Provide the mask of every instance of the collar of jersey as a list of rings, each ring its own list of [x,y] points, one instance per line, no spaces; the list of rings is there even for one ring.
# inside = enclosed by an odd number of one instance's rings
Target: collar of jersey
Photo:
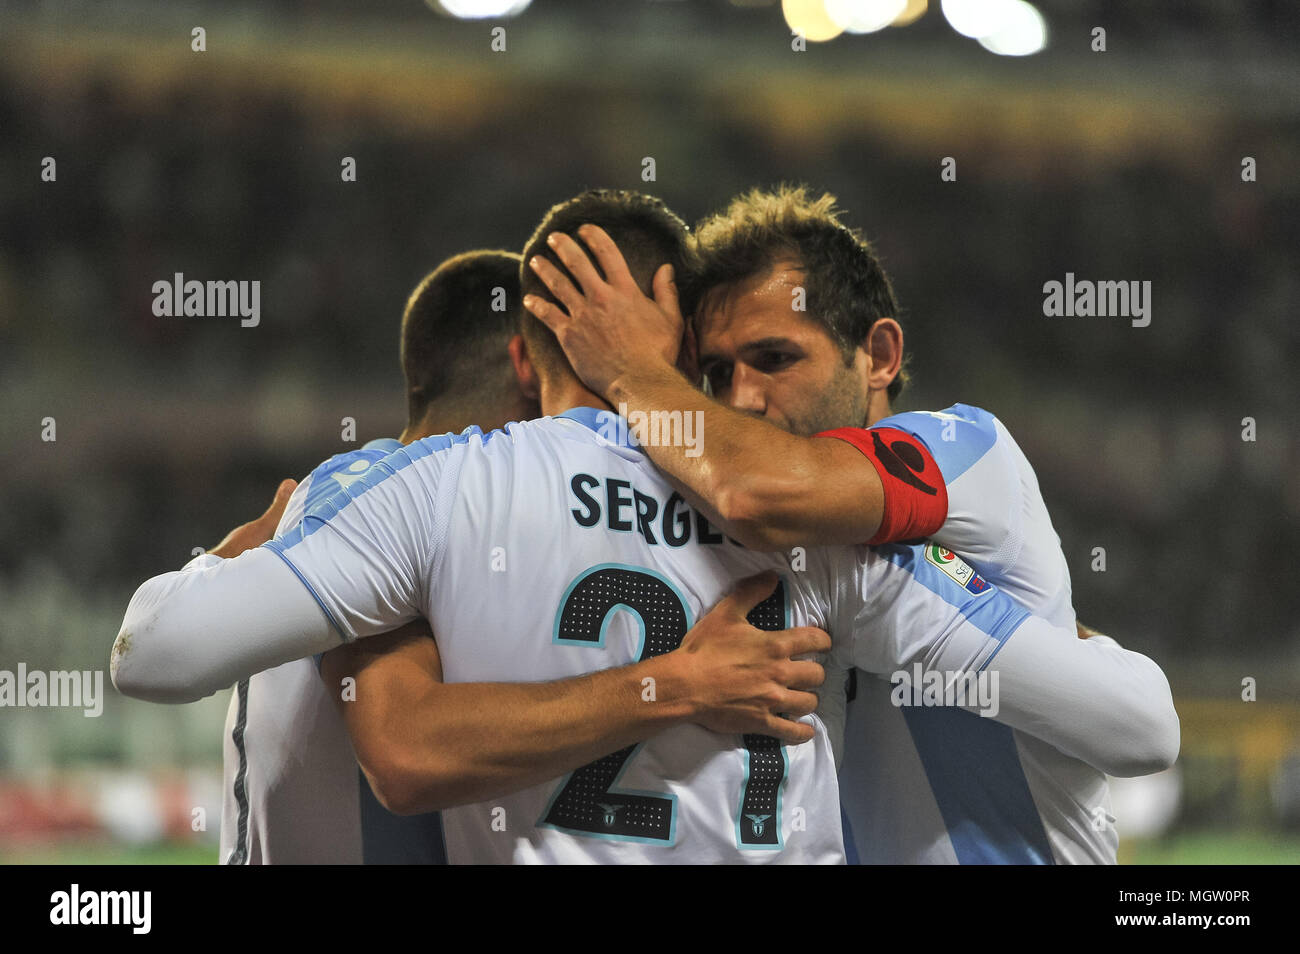
[[[614,411],[585,406],[580,406],[568,410],[553,417],[572,420],[590,429],[611,442],[623,447],[636,450],[639,445],[626,420]]]

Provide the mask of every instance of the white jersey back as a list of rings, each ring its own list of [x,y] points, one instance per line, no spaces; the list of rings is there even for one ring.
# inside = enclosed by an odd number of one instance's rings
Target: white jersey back
[[[1032,735],[949,708],[900,707],[891,703],[891,686],[878,678],[858,679],[856,700],[849,705],[841,780],[851,855],[865,863],[1115,863],[1118,843],[1103,773]],[[1075,620],[1068,567],[1030,463],[1003,424],[985,410],[957,404],[943,412],[907,412],[877,423],[909,432],[926,444],[943,474],[949,498],[948,518],[934,538],[962,555],[985,578],[1029,610],[1060,628],[1041,631],[1039,638],[1074,639]]]
[[[583,407],[556,418],[509,425],[508,430],[415,442],[374,467],[363,480],[307,514],[299,530],[268,545],[282,556],[311,591],[346,641],[384,631],[423,614],[433,625],[447,682],[556,680],[637,661],[675,649],[690,626],[746,575],[775,568],[784,583],[752,616],[761,629],[816,624],[845,639],[870,623],[883,669],[923,655],[954,668],[983,666],[1027,614],[1010,606],[991,614],[994,632],[973,624],[959,604],[1001,594],[935,593],[866,549],[809,550],[793,567],[783,555],[752,553],[720,535],[682,501],[628,437],[616,415]],[[816,729],[813,742],[786,747],[764,737],[716,734],[694,725],[680,726],[540,786],[442,813],[449,861],[456,862],[662,863],[843,862],[844,856],[832,739],[841,733],[843,670],[829,675],[823,710],[804,719]],[[922,635],[938,636],[943,652],[926,651]]]

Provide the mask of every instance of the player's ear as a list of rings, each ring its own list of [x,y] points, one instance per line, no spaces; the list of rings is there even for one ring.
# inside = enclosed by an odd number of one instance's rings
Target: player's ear
[[[871,391],[884,391],[900,372],[903,358],[903,334],[900,324],[893,318],[879,318],[871,327],[864,345],[871,359],[871,366],[867,383]]]
[[[508,344],[508,350],[520,390],[524,397],[532,401],[540,401],[540,382],[535,368],[528,354],[522,334],[514,334]]]

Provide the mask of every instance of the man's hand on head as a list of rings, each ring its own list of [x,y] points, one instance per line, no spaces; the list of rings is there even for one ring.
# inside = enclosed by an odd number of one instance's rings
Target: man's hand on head
[[[279,486],[269,508],[258,518],[235,528],[215,547],[207,552],[222,558],[232,558],[248,550],[259,546],[272,539],[287,504],[297,485],[296,481],[287,478]]]
[[[683,325],[672,266],[664,263],[655,273],[652,285],[653,299],[645,296],[630,272],[621,251],[605,231],[594,225],[582,225],[577,232],[597,262],[569,235],[554,232],[547,238],[548,245],[578,283],[578,287],[544,256],[534,256],[528,264],[563,307],[533,295],[526,295],[522,304],[554,333],[576,373],[593,392],[609,397],[612,383],[627,372],[655,365],[672,368],[682,347]]]

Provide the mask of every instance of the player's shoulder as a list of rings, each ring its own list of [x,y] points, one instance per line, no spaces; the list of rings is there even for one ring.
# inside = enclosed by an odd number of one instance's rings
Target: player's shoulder
[[[375,485],[399,474],[417,482],[427,480],[430,474],[457,474],[470,458],[492,462],[493,466],[513,467],[519,445],[527,443],[540,421],[513,421],[501,427],[485,431],[477,425],[472,425],[460,432],[450,432],[421,438],[399,447],[374,465],[361,482],[362,488]]]
[[[482,453],[486,459],[507,463],[521,451],[526,453],[535,452],[549,445],[554,453],[557,445],[574,441],[591,445],[611,444],[636,449],[636,443],[625,421],[613,411],[581,407],[557,415],[507,423],[503,427],[486,431],[473,425],[460,432],[430,436],[402,445],[377,461],[373,469],[365,471],[362,483],[376,483],[412,465],[431,460],[439,465],[457,456]]]
[[[400,441],[388,437],[371,441],[360,447],[334,455],[319,464],[310,474],[311,478],[318,479],[337,473],[343,472],[365,470],[369,464],[382,459],[403,446]]]
[[[397,469],[430,458],[446,460],[458,455],[482,453],[494,458],[513,456],[520,446],[537,440],[545,434],[548,417],[529,420],[509,422],[501,427],[485,431],[475,424],[458,433],[450,432],[420,439],[405,446],[383,462],[386,469]]]
[[[878,421],[871,429],[891,428],[907,433],[923,443],[939,466],[946,481],[950,482],[970,468],[1008,435],[1006,429],[992,413],[984,409],[966,404],[956,404],[939,411],[913,411],[903,412]]]
[[[385,438],[371,441],[361,447],[334,455],[319,464],[300,481],[283,514],[277,529],[277,536],[286,532],[300,521],[304,515],[341,491],[346,491],[369,474],[372,466],[403,445],[395,439]]]
[[[360,447],[334,455],[317,465],[302,483],[309,489],[308,496],[312,501],[331,494],[341,489],[345,489],[365,475],[373,465],[403,446],[395,439],[385,438],[372,441]]]
[[[873,428],[892,427],[912,433],[928,442],[932,436],[937,440],[952,442],[956,440],[995,439],[999,421],[992,413],[982,408],[960,403],[938,411],[921,410],[902,412],[883,419],[874,424]],[[945,431],[955,436],[943,437]]]
[[[584,406],[578,406],[554,415],[510,425],[512,435],[518,444],[532,441],[555,444],[577,443],[622,452],[631,457],[640,457],[641,453],[634,429],[625,418],[613,410]]]

